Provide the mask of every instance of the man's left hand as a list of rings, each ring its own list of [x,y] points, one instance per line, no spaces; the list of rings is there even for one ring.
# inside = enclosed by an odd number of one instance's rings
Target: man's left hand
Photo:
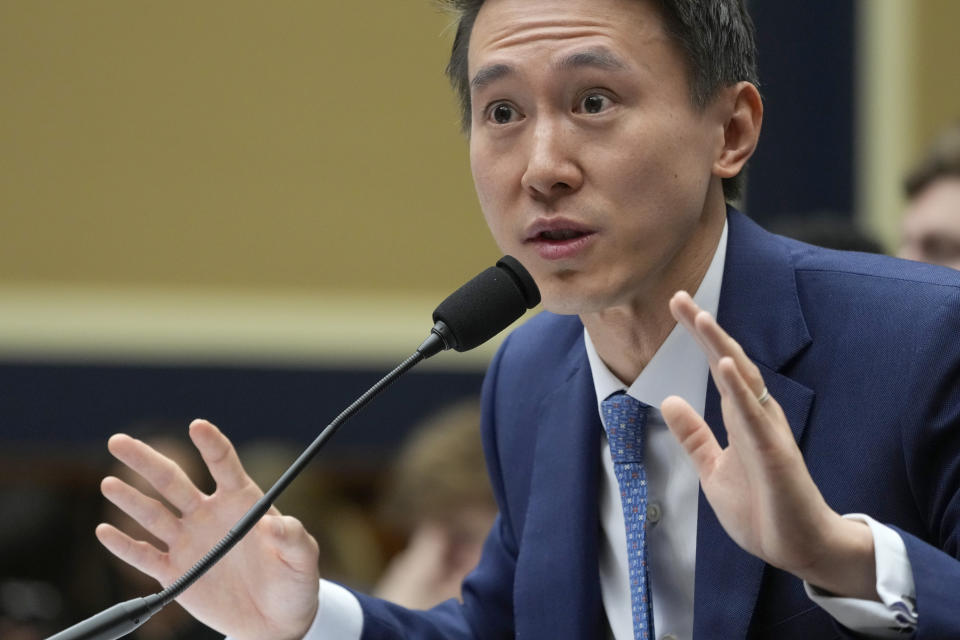
[[[810,475],[780,405],[767,392],[761,373],[736,341],[725,332],[708,312],[701,310],[686,292],[677,292],[670,301],[671,314],[694,336],[707,356],[712,376],[721,395],[721,408],[729,446],[721,448],[707,423],[685,400],[672,395],[660,405],[666,423],[694,462],[704,493],[728,535],[746,551],[818,587],[840,596],[877,600],[873,538],[867,524],[843,518],[829,507]]]

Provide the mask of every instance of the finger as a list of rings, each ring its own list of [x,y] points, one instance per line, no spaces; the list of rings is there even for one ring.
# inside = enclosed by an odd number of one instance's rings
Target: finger
[[[105,523],[97,526],[94,534],[105,548],[122,561],[163,583],[165,582],[166,570],[166,555],[148,543],[134,540],[113,526]]]
[[[700,334],[695,324],[696,315],[701,311],[699,307],[692,298],[686,291],[679,291],[674,294],[669,303],[670,312],[674,317],[691,335],[698,343],[707,356],[711,363],[717,359],[716,355],[712,351],[709,344],[706,343]]]
[[[672,314],[677,321],[685,325],[691,324],[694,317],[700,309],[688,292],[681,290],[675,293],[669,302],[669,307]]]
[[[307,531],[300,521],[291,516],[275,515],[277,516],[264,516],[263,522],[270,533],[280,557],[288,566],[297,571],[303,573],[315,570],[318,561],[319,551],[318,543]]]
[[[706,354],[712,371],[717,379],[715,368],[720,358],[729,356],[734,358],[741,372],[758,397],[763,391],[764,385],[762,376],[758,368],[750,359],[737,341],[729,336],[710,313],[700,309],[693,299],[685,291],[678,291],[670,301],[671,313],[694,337]]]
[[[190,424],[189,433],[191,438],[201,455],[219,489],[230,491],[240,490],[252,482],[244,469],[232,444],[215,425],[205,420],[197,419]]]
[[[711,474],[722,451],[712,431],[700,415],[684,400],[676,396],[670,396],[661,403],[661,411],[668,427],[684,449],[694,464],[701,479],[706,480]]]
[[[701,310],[692,298],[684,291],[678,291],[670,300],[670,309],[672,314],[679,323],[684,326],[699,345],[706,356],[712,374],[719,389],[723,392],[723,380],[718,374],[716,367],[718,360],[725,355],[721,347],[729,345],[717,340],[717,333],[713,329],[719,329],[724,337],[726,335],[708,312]]]
[[[747,382],[755,397],[759,397],[763,391],[764,385],[763,379],[759,369],[750,359],[737,341],[732,338],[716,321],[708,312],[700,311],[695,317],[695,325],[698,333],[718,360],[725,357],[732,358],[740,374]]]
[[[179,532],[178,519],[159,501],[144,495],[139,491],[115,477],[107,477],[101,483],[101,492],[107,499],[145,528],[150,533],[169,545]]]
[[[773,418],[782,415],[774,398],[770,397],[762,406],[753,391],[741,375],[733,359],[729,357],[723,357],[718,364],[719,375],[723,378],[725,390],[736,411],[740,414],[741,420],[726,420],[725,422],[732,441],[738,434],[748,439],[759,449],[779,444],[779,433],[774,427]]]
[[[203,496],[186,474],[177,464],[148,445],[125,434],[116,434],[108,440],[108,449],[115,457],[141,476],[172,505],[183,514],[188,514],[194,510]]]

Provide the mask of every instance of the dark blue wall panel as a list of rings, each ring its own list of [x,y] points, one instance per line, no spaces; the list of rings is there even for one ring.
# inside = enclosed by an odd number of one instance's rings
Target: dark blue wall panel
[[[781,215],[829,211],[845,217],[852,214],[854,189],[855,37],[856,12],[854,0],[809,0],[802,2],[755,0],[749,4],[757,28],[761,85],[766,109],[760,144],[750,166],[746,207],[751,217],[762,222]]]
[[[247,367],[197,367],[0,363],[0,442],[45,443],[53,450],[76,445],[102,447],[109,434],[147,422],[180,424],[185,428],[191,418],[204,417],[219,425],[237,443],[260,438],[278,439],[307,444],[343,409],[387,371],[325,369],[270,369]],[[324,454],[388,456],[414,424],[440,405],[480,392],[482,374],[415,369],[386,390],[341,429],[331,441]]]

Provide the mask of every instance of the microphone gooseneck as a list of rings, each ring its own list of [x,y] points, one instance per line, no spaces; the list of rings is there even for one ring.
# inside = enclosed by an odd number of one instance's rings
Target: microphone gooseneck
[[[119,603],[51,637],[46,640],[115,640],[135,630],[194,583],[244,537],[270,508],[277,498],[308,464],[345,421],[354,415],[389,385],[420,362],[444,350],[452,348],[461,352],[478,346],[504,329],[540,301],[539,291],[529,273],[512,256],[504,256],[496,265],[485,270],[463,285],[440,304],[433,314],[435,325],[428,337],[415,352],[359,397],[336,417],[270,488],[208,553],[177,580],[156,594]]]

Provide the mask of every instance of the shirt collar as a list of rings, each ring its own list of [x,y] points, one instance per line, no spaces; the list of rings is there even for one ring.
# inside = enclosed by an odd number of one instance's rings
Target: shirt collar
[[[626,389],[628,394],[658,410],[663,400],[670,395],[678,395],[686,400],[702,415],[705,404],[708,366],[706,357],[690,334],[678,322],[647,365],[633,382],[628,389],[609,369],[600,358],[586,329],[584,335],[586,349],[597,396],[598,404],[612,393]],[[693,297],[698,306],[716,316],[718,308],[727,246],[728,227],[726,221],[712,260],[702,281]]]

